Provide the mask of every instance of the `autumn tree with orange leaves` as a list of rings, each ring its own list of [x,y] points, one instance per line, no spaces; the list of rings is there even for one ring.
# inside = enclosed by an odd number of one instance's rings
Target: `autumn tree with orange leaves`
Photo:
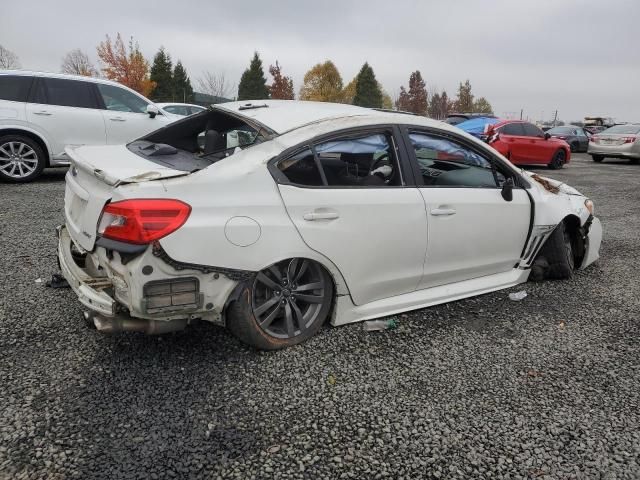
[[[291,78],[282,74],[281,67],[277,60],[275,66],[270,64],[269,71],[273,78],[273,82],[269,88],[270,92],[270,98],[273,99],[294,100],[294,94],[293,83]]]
[[[149,63],[144,57],[140,50],[137,42],[134,44],[132,36],[129,42],[129,47],[127,52],[119,32],[114,43],[107,34],[105,41],[101,42],[97,49],[98,56],[103,65],[101,69],[104,76],[108,79],[116,81],[140,93],[145,96],[149,96],[155,87],[155,83],[149,77],[150,67]]]

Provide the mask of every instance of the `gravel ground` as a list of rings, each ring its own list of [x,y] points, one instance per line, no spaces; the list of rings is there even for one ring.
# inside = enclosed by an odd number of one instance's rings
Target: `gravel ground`
[[[326,329],[304,345],[274,353],[260,353],[243,346],[221,328],[205,325],[160,338],[133,334],[106,336],[83,327],[79,305],[70,290],[52,290],[35,281],[56,271],[54,227],[63,221],[63,170],[50,170],[36,183],[21,186],[0,184],[0,373],[0,478],[107,479],[132,478],[591,478],[640,478],[640,385],[638,235],[640,228],[638,177],[640,166],[617,162],[594,164],[584,155],[577,155],[570,166],[559,172],[543,172],[566,181],[593,198],[606,232],[600,262],[569,281],[526,284],[510,291],[527,290],[528,298],[518,303],[507,299],[508,290],[399,316],[398,330],[366,333],[361,324]]]

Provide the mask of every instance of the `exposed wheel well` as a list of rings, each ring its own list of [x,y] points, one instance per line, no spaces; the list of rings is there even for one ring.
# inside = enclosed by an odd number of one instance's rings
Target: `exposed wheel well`
[[[42,149],[46,156],[46,166],[50,166],[50,153],[44,141],[40,136],[29,131],[18,129],[12,128],[10,129],[4,129],[0,130],[0,136],[9,135],[21,135],[29,138],[36,142]]]
[[[569,215],[563,219],[566,230],[570,233],[573,250],[575,265],[580,265],[584,257],[585,251],[584,237],[582,232],[580,219],[574,215]]]

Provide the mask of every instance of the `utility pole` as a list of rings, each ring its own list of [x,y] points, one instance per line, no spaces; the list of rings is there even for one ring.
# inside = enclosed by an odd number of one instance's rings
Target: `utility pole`
[[[558,111],[556,108],[554,115],[553,124],[554,128],[556,126]]]
[[[523,109],[521,109],[520,114],[520,120],[524,119],[523,118]]]

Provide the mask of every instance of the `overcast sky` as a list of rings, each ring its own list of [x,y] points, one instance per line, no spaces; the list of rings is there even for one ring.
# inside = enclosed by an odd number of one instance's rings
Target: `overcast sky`
[[[525,117],[549,119],[557,108],[562,120],[578,120],[589,114],[611,116],[623,121],[640,121],[640,0],[457,0],[329,1],[179,0],[94,2],[85,0],[0,0],[0,43],[18,55],[24,68],[58,72],[65,52],[79,47],[97,61],[95,47],[106,35],[120,33],[126,38],[133,35],[149,60],[162,44],[176,60],[181,58],[194,84],[202,71],[223,72],[236,86],[255,49],[260,53],[266,69],[278,59],[286,75],[292,76],[297,93],[305,72],[315,64],[330,58],[337,66],[346,85],[367,60],[392,98],[414,70],[420,70],[430,91],[435,87],[454,94],[459,82],[470,78],[474,95],[487,97],[498,115],[518,115],[523,108]]]

